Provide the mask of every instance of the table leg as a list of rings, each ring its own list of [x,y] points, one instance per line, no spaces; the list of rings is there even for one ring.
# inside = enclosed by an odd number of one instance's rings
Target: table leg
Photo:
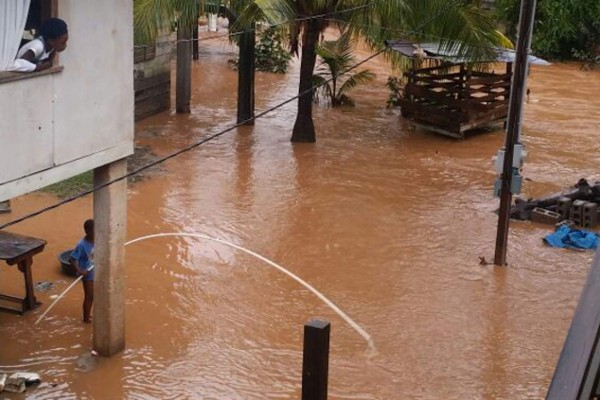
[[[29,310],[33,310],[37,306],[37,302],[34,294],[32,273],[31,269],[32,261],[31,257],[19,262],[19,270],[23,272],[24,276],[26,296],[24,300],[23,311]]]

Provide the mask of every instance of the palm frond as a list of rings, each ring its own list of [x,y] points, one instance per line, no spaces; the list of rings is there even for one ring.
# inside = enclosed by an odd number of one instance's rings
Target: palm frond
[[[346,79],[346,80],[338,90],[338,93],[335,95],[338,97],[344,94],[357,86],[361,84],[367,83],[375,79],[376,75],[368,70],[363,70],[353,75]]]
[[[329,81],[327,82],[328,77],[320,75],[313,75],[313,87],[315,87],[313,98],[314,103],[320,103],[326,100],[331,102],[332,94],[332,88]]]

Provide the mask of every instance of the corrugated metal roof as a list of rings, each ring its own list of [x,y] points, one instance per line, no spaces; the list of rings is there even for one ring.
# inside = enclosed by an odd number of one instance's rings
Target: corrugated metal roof
[[[429,42],[419,43],[406,40],[400,40],[396,41],[391,40],[385,42],[391,48],[405,56],[413,58],[439,59],[457,64],[473,60],[467,60],[459,56],[459,50],[457,45],[452,48],[448,48],[439,42]],[[478,60],[481,62],[515,62],[516,54],[514,50],[501,47],[494,48],[496,54],[496,58],[492,60]],[[551,65],[548,61],[529,54],[528,59],[531,64],[540,65]]]

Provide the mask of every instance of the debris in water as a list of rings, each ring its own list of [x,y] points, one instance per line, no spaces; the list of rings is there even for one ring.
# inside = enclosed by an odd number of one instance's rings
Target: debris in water
[[[34,289],[38,291],[43,292],[50,290],[54,288],[54,284],[51,282],[38,282],[34,287]]]
[[[98,365],[98,359],[91,353],[85,353],[77,358],[76,364],[78,370],[85,372],[90,372],[96,369]]]
[[[594,228],[600,221],[600,181],[591,186],[585,179],[580,179],[574,187],[574,188],[560,193],[556,193],[543,198],[526,200],[521,198],[515,199],[515,203],[511,208],[511,218],[526,220],[530,219],[535,222],[550,224],[554,225],[567,220],[572,224],[586,228]]]
[[[5,390],[3,391],[14,393],[22,393],[26,391],[26,387],[33,385],[39,384],[41,381],[39,374],[35,373],[23,372],[16,372],[6,378],[6,374],[0,374],[0,391]]]

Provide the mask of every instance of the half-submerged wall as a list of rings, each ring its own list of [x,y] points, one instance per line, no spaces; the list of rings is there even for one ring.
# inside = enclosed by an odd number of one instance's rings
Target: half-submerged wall
[[[144,118],[170,109],[171,55],[171,51],[172,47],[170,43],[168,34],[163,34],[157,38],[155,43],[145,46],[136,46],[134,50],[134,77],[135,99],[135,120],[139,120]]]

